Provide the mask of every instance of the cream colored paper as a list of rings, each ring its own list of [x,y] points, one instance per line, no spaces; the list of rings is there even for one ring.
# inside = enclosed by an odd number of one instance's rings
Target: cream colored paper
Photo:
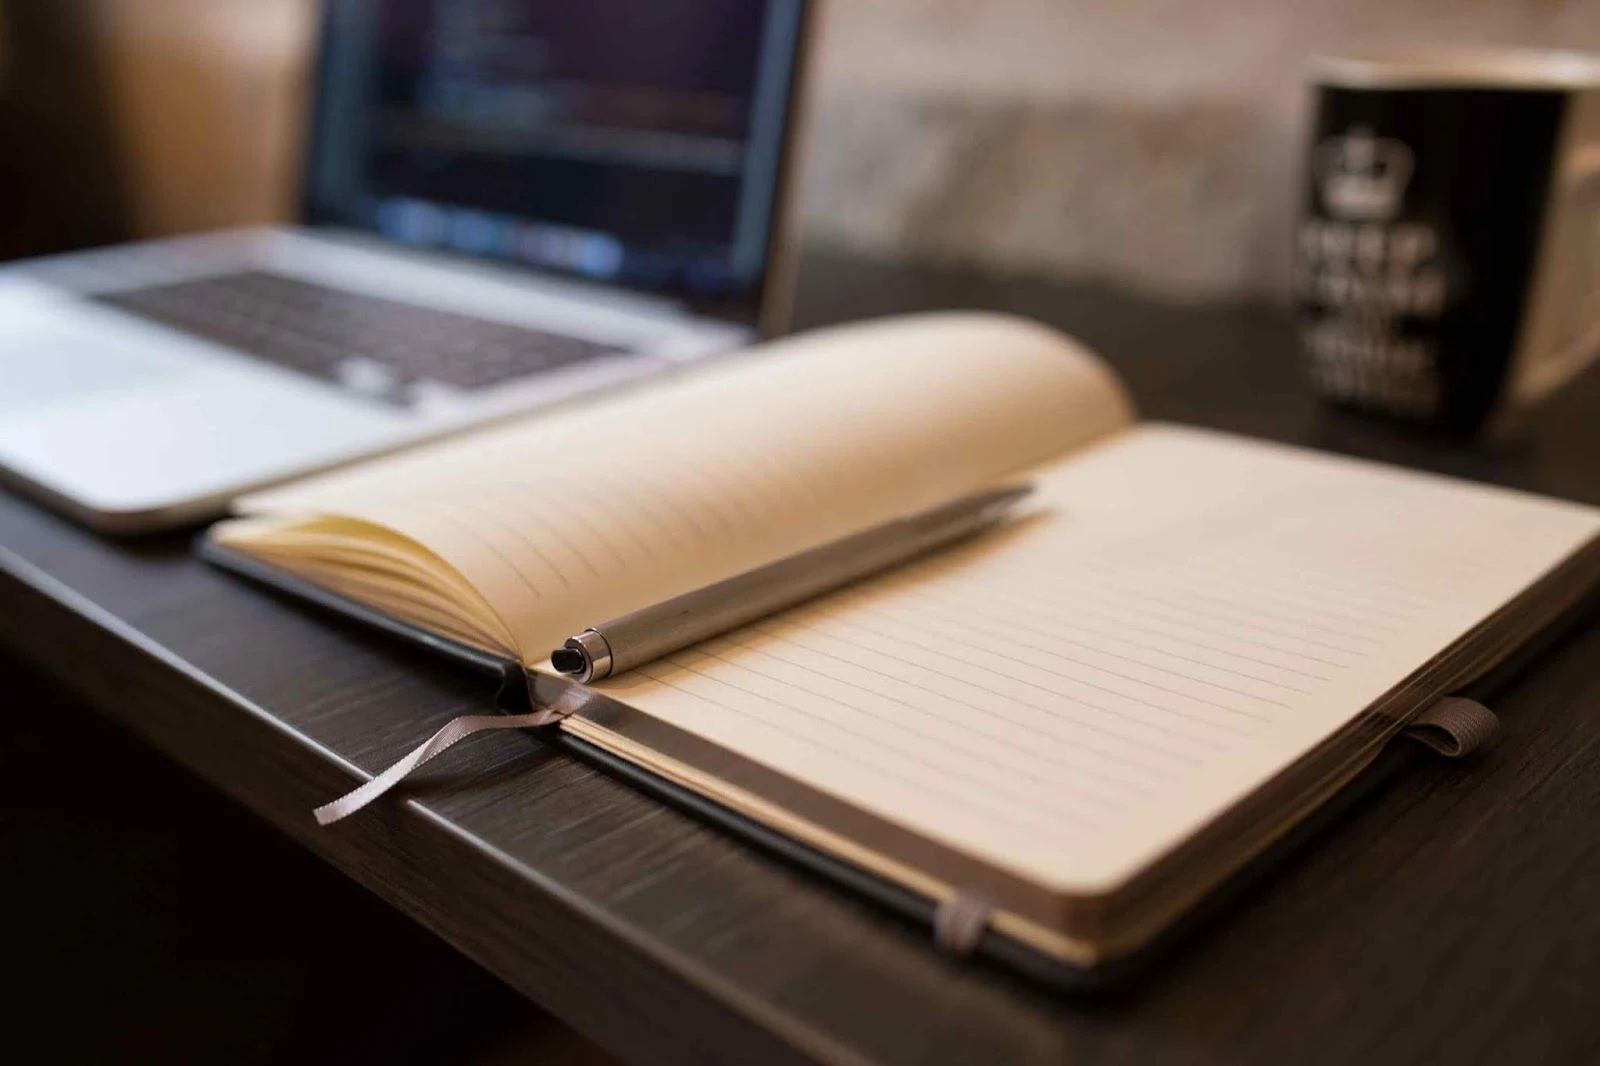
[[[571,632],[861,528],[1024,474],[1040,484],[1031,517],[959,549],[672,657],[602,686],[620,700],[843,799],[1066,894],[1110,891],[1327,738],[1598,532],[1592,509],[1173,426],[1127,429],[1131,412],[1113,376],[1091,355],[1047,329],[996,316],[940,315],[840,329],[770,346],[769,353],[598,405],[491,430],[244,500],[239,509],[257,517],[217,529],[217,539],[410,622],[536,663]]]
[[[1158,426],[1133,430],[1041,473],[1037,517],[959,550],[640,669],[600,686],[613,697],[885,817],[1063,892],[1094,894],[1114,887],[1320,743],[1423,663],[1600,531],[1592,509],[1205,432]]]
[[[1131,411],[1114,377],[1095,357],[1055,331],[1017,319],[981,314],[935,314],[816,332],[606,403],[490,430],[239,501],[240,513],[271,516],[272,535],[259,523],[220,529],[217,537],[303,573],[313,554],[327,562],[310,575],[332,588],[436,627],[440,604],[469,585],[493,614],[480,641],[537,663],[572,632],[838,537],[960,496],[1125,426]],[[439,589],[412,608],[415,591],[390,588],[371,563],[359,573],[330,550],[370,538],[384,540],[398,579],[428,569],[428,553],[444,563]]]

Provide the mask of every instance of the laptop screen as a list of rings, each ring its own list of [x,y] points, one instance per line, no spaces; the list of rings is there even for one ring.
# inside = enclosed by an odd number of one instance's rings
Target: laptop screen
[[[328,0],[305,192],[307,221],[366,229],[403,244],[499,259],[634,287],[668,291],[705,302],[758,305],[771,249],[806,0]]]

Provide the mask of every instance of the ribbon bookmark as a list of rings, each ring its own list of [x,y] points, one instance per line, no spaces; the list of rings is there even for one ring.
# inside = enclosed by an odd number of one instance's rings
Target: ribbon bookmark
[[[559,721],[570,713],[550,707],[527,714],[515,715],[470,715],[457,717],[438,730],[433,736],[369,781],[335,800],[314,810],[313,814],[319,826],[328,826],[358,811],[394,787],[414,771],[461,740],[479,733],[509,729],[523,729],[544,727]]]

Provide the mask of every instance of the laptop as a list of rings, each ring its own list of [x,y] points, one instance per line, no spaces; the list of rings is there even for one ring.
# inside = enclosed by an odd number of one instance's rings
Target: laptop
[[[797,0],[330,0],[324,13],[297,225],[186,237],[26,261],[0,269],[0,468],[10,480],[100,530],[137,533],[213,517],[239,492],[486,422],[586,396],[739,349],[784,327],[791,277],[784,218],[809,4]]]

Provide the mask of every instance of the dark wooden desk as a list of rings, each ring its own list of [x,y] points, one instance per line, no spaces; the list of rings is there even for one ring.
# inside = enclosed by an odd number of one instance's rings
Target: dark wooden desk
[[[1426,764],[1353,814],[1131,993],[1094,1003],[1062,1001],[1016,980],[943,962],[916,932],[518,735],[493,737],[447,756],[397,801],[327,831],[314,828],[309,810],[387,763],[453,715],[487,704],[481,685],[372,635],[307,612],[195,563],[182,536],[124,545],[99,539],[15,497],[0,495],[0,640],[265,819],[610,1050],[637,1061],[1244,1062],[1595,1061],[1600,1049],[1600,624],[1581,627],[1499,701],[1508,736],[1473,765]],[[1600,375],[1591,375],[1548,407],[1523,438],[1482,450],[1443,444],[1319,411],[1303,390],[1286,317],[1268,309],[1170,309],[1098,292],[830,262],[810,263],[803,279],[802,325],[929,306],[981,306],[1023,312],[1064,326],[1109,356],[1149,414],[1388,459],[1600,503]]]

